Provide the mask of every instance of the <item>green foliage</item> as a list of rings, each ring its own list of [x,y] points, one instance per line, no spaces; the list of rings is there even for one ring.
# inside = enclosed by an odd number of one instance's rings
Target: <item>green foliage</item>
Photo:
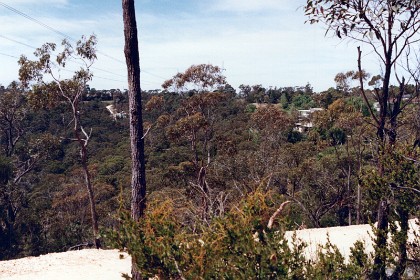
[[[246,107],[245,112],[248,113],[254,113],[256,111],[257,107],[253,104],[248,104]]]
[[[271,231],[266,225],[268,218],[275,207],[276,200],[271,194],[258,191],[250,194],[231,209],[225,216],[214,219],[207,224],[197,223],[194,229],[187,229],[178,218],[179,210],[174,207],[174,202],[170,200],[152,200],[144,218],[137,223],[131,220],[127,212],[121,211],[119,229],[110,233],[110,237],[119,248],[126,248],[134,259],[143,277],[151,277],[158,276],[165,279],[326,279],[363,279],[370,263],[361,242],[357,242],[351,253],[350,262],[346,262],[337,248],[329,241],[319,249],[316,262],[306,259],[305,254],[306,244],[298,240],[295,233],[290,242],[285,241],[282,228]]]
[[[289,132],[287,137],[287,141],[294,144],[303,140],[303,136],[302,133],[293,130]]]
[[[113,156],[106,158],[104,162],[101,165],[101,166],[98,171],[99,175],[111,175],[122,170],[126,164],[126,160],[121,156]]]
[[[375,169],[369,169],[365,171],[363,179],[364,179],[364,185],[368,192],[369,197],[372,201],[376,201],[381,197],[385,195],[389,200],[393,200],[395,209],[400,209],[414,213],[419,202],[419,198],[418,194],[420,190],[419,179],[419,170],[415,160],[414,159],[419,151],[411,151],[408,149],[401,149],[403,150],[388,151],[380,161],[384,168],[384,174],[379,174]],[[387,188],[390,192],[384,192],[383,188]]]
[[[369,271],[369,264],[366,253],[364,251],[363,242],[357,241],[351,249],[351,254],[348,261],[346,261],[336,246],[331,243],[328,236],[326,244],[319,246],[317,255],[317,259],[308,269],[308,279],[367,279],[367,271]]]
[[[344,131],[338,128],[334,128],[329,130],[329,137],[331,138],[332,144],[333,146],[346,144],[345,143],[347,139],[347,136]]]
[[[126,91],[83,89],[87,95],[80,104],[80,113],[89,117],[82,120],[82,126],[92,128],[92,137],[89,141],[89,159],[100,222],[103,230],[119,226],[119,247],[127,247],[133,255],[137,255],[138,264],[148,276],[160,275],[164,279],[183,276],[188,279],[320,279],[331,278],[346,279],[363,278],[372,267],[371,260],[364,254],[362,246],[357,244],[350,263],[346,263],[334,248],[323,247],[323,256],[313,263],[305,259],[305,245],[297,240],[285,242],[282,229],[292,230],[301,227],[346,225],[355,221],[357,184],[363,181],[360,223],[376,217],[374,206],[383,191],[381,185],[387,183],[392,192],[388,199],[403,201],[402,205],[417,204],[415,192],[398,186],[414,186],[418,167],[409,164],[404,158],[419,159],[415,152],[402,152],[403,157],[390,157],[392,165],[385,167],[394,175],[384,178],[369,172],[376,163],[374,155],[374,136],[366,118],[366,108],[358,98],[333,89],[314,95],[308,87],[265,88],[257,86],[242,86],[239,97],[227,92],[184,92],[152,91],[144,93],[145,127],[151,127],[145,138],[146,152],[149,208],[145,219],[135,224],[126,213],[120,221],[114,217],[118,209],[118,187],[130,185],[128,119],[112,120],[105,107],[113,102],[118,109],[127,111]],[[79,151],[69,124],[72,118],[61,98],[56,99],[56,88],[35,88],[16,103],[21,123],[26,133],[16,147],[16,159],[27,160],[45,150],[49,153],[19,185],[6,187],[7,191],[13,191],[12,202],[18,214],[14,223],[13,246],[0,257],[6,258],[64,250],[72,245],[85,242],[91,234],[87,209],[88,202],[79,168]],[[302,133],[293,130],[298,119],[294,108],[314,106],[326,108],[310,117],[314,127]],[[283,199],[293,200],[281,221],[279,234],[265,227],[270,216]],[[197,166],[205,166],[209,211],[205,222],[201,217],[202,193],[197,185]],[[416,118],[417,107],[413,105],[401,125],[405,139],[414,139],[417,133]],[[390,265],[396,266],[398,245],[404,243],[404,234],[396,228],[390,228],[395,235],[392,247],[387,252]],[[9,160],[2,154],[3,170],[10,164],[13,177],[15,159]],[[405,213],[406,207],[393,208],[393,220]],[[126,203],[130,195],[129,187],[123,187],[122,194]],[[271,193],[258,196],[256,190],[262,187]],[[1,145],[7,145],[6,137],[2,134]],[[360,177],[359,170],[366,170],[365,176]],[[25,106],[28,101],[37,111]],[[46,145],[39,142],[45,135]],[[47,138],[59,134],[59,139]],[[416,212],[410,208],[410,216]],[[3,240],[8,236],[1,232]]]
[[[302,95],[297,95],[293,97],[292,101],[292,105],[297,109],[308,109],[315,106],[313,105],[315,105],[312,99],[312,97],[306,94],[300,94]]]
[[[410,148],[396,149],[386,151],[380,161],[383,167],[383,174],[379,174],[375,169],[365,171],[363,178],[363,184],[367,191],[371,204],[381,199],[386,199],[390,206],[389,212],[391,213],[388,220],[389,226],[384,230],[374,228],[376,242],[374,246],[376,255],[379,256],[383,264],[375,269],[385,269],[385,267],[395,267],[393,277],[399,277],[403,274],[406,267],[407,260],[408,220],[411,214],[415,214],[418,210],[420,188],[419,181],[419,169],[413,157],[417,157],[418,150]],[[381,238],[386,240],[389,231],[392,237],[389,245],[387,241],[385,246],[376,245]]]
[[[127,220],[127,214],[123,214],[119,232],[114,232],[114,237],[120,246],[126,247],[135,259],[142,275],[150,277],[158,275],[167,279],[173,277],[181,276],[190,279],[242,279],[250,277],[254,279],[273,279],[287,275],[285,252],[291,252],[281,233],[268,230],[265,226],[266,221],[264,217],[273,202],[261,193],[255,193],[239,204],[237,209],[231,211],[224,217],[214,219],[208,225],[198,224],[198,232],[188,232],[176,218],[176,211],[170,201],[155,201],[151,203],[144,219],[137,223]]]

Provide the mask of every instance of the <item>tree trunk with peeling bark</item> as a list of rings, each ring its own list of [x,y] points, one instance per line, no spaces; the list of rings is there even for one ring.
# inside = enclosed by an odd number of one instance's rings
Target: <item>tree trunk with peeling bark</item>
[[[139,54],[137,28],[135,12],[134,0],[122,0],[125,42],[125,46],[124,50],[127,66],[128,80],[129,114],[132,167],[131,187],[132,191],[131,208],[131,217],[137,221],[143,216],[146,206],[146,183],[145,170],[144,147],[143,130],[142,109],[141,96]],[[136,266],[136,259],[132,258],[132,279],[136,280],[143,279]]]

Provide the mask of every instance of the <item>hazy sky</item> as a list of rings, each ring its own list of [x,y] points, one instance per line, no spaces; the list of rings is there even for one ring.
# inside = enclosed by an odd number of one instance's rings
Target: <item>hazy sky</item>
[[[223,67],[228,81],[232,86],[237,87],[241,84],[261,84],[266,87],[303,86],[309,82],[317,92],[335,86],[333,79],[336,73],[343,71],[355,70],[357,66],[357,55],[356,44],[348,41],[340,42],[337,38],[325,37],[324,26],[304,24],[305,18],[302,5],[307,1],[300,0],[136,0],[136,7],[142,72],[141,81],[143,89],[159,89],[163,81],[194,64],[209,63]],[[98,60],[94,66],[94,80],[89,84],[97,89],[118,88],[127,88],[125,62],[123,51],[124,44],[121,1],[114,0],[0,0],[0,84],[7,86],[12,81],[18,78],[17,58],[24,54],[31,59],[34,47],[38,47],[47,42],[61,43],[62,38],[59,34],[19,14],[19,12],[75,39],[79,39],[81,35],[97,34],[98,40]],[[369,55],[364,58],[366,71],[376,74],[380,71],[374,57]],[[77,68],[77,65],[70,65],[70,70]],[[368,54],[368,49],[363,53]]]

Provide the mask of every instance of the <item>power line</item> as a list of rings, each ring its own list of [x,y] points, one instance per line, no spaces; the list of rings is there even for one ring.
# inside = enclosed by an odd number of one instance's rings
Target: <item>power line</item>
[[[123,64],[125,65],[125,62],[121,60],[106,54],[107,53],[100,52],[102,51],[97,51],[97,53],[109,58],[113,60]]]
[[[0,5],[11,11],[20,15],[26,18],[27,19],[32,21],[53,32],[71,41],[76,42],[78,41],[76,40],[70,36],[52,27],[34,18],[21,11],[6,4],[0,1]],[[98,53],[115,61],[125,64],[122,60],[118,59],[98,50]]]
[[[127,83],[127,81],[126,81],[111,79],[99,76],[94,75],[93,78],[97,78],[105,80],[114,81],[118,82]],[[141,80],[141,83],[146,84],[153,84],[152,82],[148,81]]]
[[[75,39],[64,33],[28,15],[23,12],[8,5],[0,1],[0,5],[26,18],[40,25],[61,36],[74,42],[78,42]],[[109,55],[103,52],[98,50],[97,53],[102,55],[108,58],[125,65],[125,62],[119,59]],[[5,39],[12,41],[25,46],[36,49],[37,48],[27,44],[26,44],[4,36],[0,35],[2,37]],[[122,77],[127,77],[122,75],[113,73],[110,71],[94,67],[91,68],[95,69]],[[141,71],[148,74],[165,80],[166,78],[157,75],[145,70]]]
[[[97,78],[105,80],[113,81],[118,82],[126,83],[127,81],[118,80],[114,79],[107,78],[95,75],[94,74],[93,78]]]
[[[167,78],[162,77],[158,75],[152,73],[146,70],[140,70],[140,71],[150,75],[161,79],[166,80]]]
[[[121,77],[125,78],[128,76],[124,75],[121,75],[110,71],[95,67],[90,67],[93,69],[101,71],[107,73],[115,75]]]
[[[105,80],[113,81],[118,82],[126,83],[127,81],[113,79],[105,77],[94,75],[93,74],[93,78],[97,78]],[[67,72],[74,73],[74,71],[67,69],[60,69],[63,71]],[[148,81],[141,80],[142,83],[149,84],[153,84],[152,82]]]
[[[11,55],[3,53],[0,52],[0,56],[1,55],[13,58],[19,59],[20,58],[12,55]]]
[[[37,48],[33,46],[27,44],[20,41],[15,40],[0,34],[1,39],[2,38],[16,43],[22,45],[36,50]],[[96,70],[104,72],[118,76],[125,78],[126,76],[127,75],[123,75],[112,72],[107,70],[92,66],[91,68]],[[70,61],[72,62],[83,66],[84,64],[80,62],[76,61]]]
[[[12,39],[0,34],[0,37],[11,41],[28,47],[31,48],[35,49],[37,48],[32,46],[16,40]],[[125,78],[126,76],[114,73],[110,71],[95,67],[90,67],[90,68],[101,71],[118,76]],[[121,82],[125,83],[126,81],[114,79],[103,77],[96,75],[94,75],[94,78],[97,78],[112,81]],[[3,53],[0,53],[0,55],[1,55],[13,58],[19,59],[19,57]],[[75,61],[70,61],[72,62],[79,65],[83,65],[83,63]],[[62,69],[63,71],[70,72],[74,73],[75,72],[67,69]],[[148,84],[152,84],[151,82],[145,81],[141,81],[144,83]]]
[[[20,15],[40,25],[61,36],[70,40],[75,41],[73,38],[56,29],[55,29],[48,25],[26,14],[6,4],[2,2],[0,2],[0,5],[11,11]]]
[[[14,42],[18,44],[20,44],[27,47],[35,49],[37,48],[35,47],[22,42],[15,40],[0,34],[0,37],[7,40]]]
[[[2,2],[0,2],[0,6],[2,6],[7,9],[29,20],[34,22],[43,27],[63,37],[74,42],[78,41],[66,34],[40,21],[32,17],[25,13]],[[125,62],[119,59],[109,55],[101,51],[97,51],[97,53],[102,55],[108,58],[123,64],[125,65]],[[4,38],[15,42],[31,48],[36,48],[27,44],[8,38],[4,37],[6,36],[0,36]],[[166,79],[162,77],[145,70],[141,71],[148,74],[159,78],[164,79]],[[98,68],[93,68],[91,69],[95,69],[106,72],[123,77],[125,77],[125,76],[113,73],[110,71],[105,70]],[[1,54],[3,55],[12,57],[17,58],[17,57],[12,56],[5,54]]]

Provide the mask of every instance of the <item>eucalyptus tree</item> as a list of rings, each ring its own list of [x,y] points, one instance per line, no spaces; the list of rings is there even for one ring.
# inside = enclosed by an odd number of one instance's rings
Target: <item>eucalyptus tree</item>
[[[168,80],[164,82],[162,86],[165,90],[171,89],[182,94],[189,93],[182,102],[182,107],[177,110],[167,131],[168,136],[173,140],[185,139],[190,143],[190,147],[192,154],[192,163],[196,178],[196,183],[190,183],[201,195],[202,212],[201,216],[202,220],[207,220],[214,202],[212,198],[210,186],[207,181],[207,173],[212,160],[212,149],[214,149],[213,140],[215,135],[214,126],[217,119],[217,113],[218,105],[227,99],[227,94],[220,89],[227,84],[221,68],[210,64],[191,65],[184,73],[178,73]]]
[[[134,0],[122,0],[125,43],[124,51],[126,60],[128,79],[129,114],[131,154],[132,164],[131,187],[132,192],[131,205],[131,216],[136,222],[143,216],[146,206],[146,184],[145,165],[144,144],[141,91],[140,82],[140,59],[139,55],[137,27]],[[138,269],[136,263],[136,259],[133,255],[132,264],[132,277],[136,280],[143,278]]]
[[[403,102],[403,97],[406,93],[407,83],[414,82],[417,86],[416,93],[411,95],[411,99],[418,97],[419,65],[418,56],[419,52],[420,2],[416,0],[348,0],[341,1],[329,0],[307,0],[304,9],[310,23],[321,23],[327,26],[327,32],[335,34],[338,38],[353,40],[369,47],[380,62],[382,74],[373,85],[373,94],[379,105],[379,113],[377,114],[369,103],[362,76],[359,77],[360,91],[367,105],[371,115],[372,123],[376,129],[378,143],[379,159],[377,163],[377,168],[379,173],[382,177],[386,171],[380,159],[385,157],[387,151],[393,151],[397,142],[398,120],[401,113],[410,100]],[[383,194],[378,203],[378,232],[376,240],[377,251],[374,260],[373,278],[386,278],[385,267],[386,256],[382,253],[386,247],[390,207],[391,203],[387,194],[389,190],[388,186],[383,186]],[[358,70],[362,73],[362,51],[360,45],[357,49],[358,61]],[[394,78],[398,84],[397,88],[390,86]]]
[[[37,49],[34,53],[36,60],[31,60],[22,55],[18,62],[20,66],[19,73],[19,78],[25,88],[31,88],[29,95],[32,102],[35,106],[48,107],[54,106],[62,102],[68,105],[72,118],[70,124],[74,137],[72,140],[78,143],[80,150],[80,162],[83,169],[85,182],[89,198],[94,240],[96,248],[101,248],[99,235],[98,222],[98,215],[96,210],[93,185],[92,186],[91,174],[88,165],[88,145],[92,131],[86,131],[82,122],[82,103],[87,84],[91,80],[93,75],[90,69],[96,58],[96,50],[97,38],[93,35],[87,38],[83,36],[73,47],[68,40],[62,40],[62,51],[55,55],[57,47],[55,43],[47,43]],[[81,69],[74,71],[74,75],[63,79],[63,72],[68,71],[67,66],[76,60]]]
[[[146,206],[146,184],[145,169],[144,146],[141,90],[140,79],[140,59],[138,45],[138,39],[136,18],[134,0],[122,0],[124,26],[125,44],[124,51],[126,60],[128,76],[128,86],[130,129],[130,136],[132,156],[132,177],[131,181],[132,193],[132,200],[131,204],[132,218],[137,220],[142,216]]]
[[[405,74],[414,82],[418,82],[418,62],[415,58],[419,47],[418,42],[420,38],[418,32],[420,28],[420,2],[411,0],[378,0],[372,1],[362,0],[333,1],[329,0],[307,0],[305,11],[311,24],[320,22],[327,26],[327,32],[332,32],[340,38],[353,40],[370,47],[381,63],[382,71],[380,82],[374,89],[374,94],[380,105],[379,117],[372,112],[378,136],[381,141],[389,140],[390,144],[394,144],[396,140],[396,120],[402,109],[401,103],[406,84]],[[390,87],[393,73],[400,86],[395,93]],[[361,48],[358,46],[358,66],[361,73]],[[360,78],[361,93],[365,98],[367,94],[363,86],[362,75]]]

